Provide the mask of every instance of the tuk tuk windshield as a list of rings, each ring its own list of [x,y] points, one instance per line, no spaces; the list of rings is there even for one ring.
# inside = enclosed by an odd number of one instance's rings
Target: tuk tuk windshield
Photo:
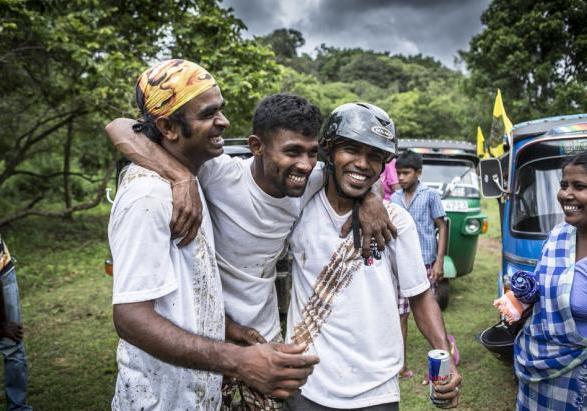
[[[427,185],[439,191],[444,195],[449,196],[472,198],[476,198],[480,197],[477,173],[472,162],[466,161],[440,160],[430,160],[425,158],[422,173],[421,180]]]
[[[557,224],[563,220],[563,214],[556,197],[560,185],[562,157],[550,157],[531,161],[521,166],[516,176],[511,219],[511,229],[515,233],[544,236]]]

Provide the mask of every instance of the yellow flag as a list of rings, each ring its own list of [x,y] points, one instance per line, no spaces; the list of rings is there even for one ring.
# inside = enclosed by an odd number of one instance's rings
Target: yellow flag
[[[505,110],[501,94],[500,89],[498,89],[494,106],[493,113],[493,118],[501,118],[504,126],[504,130],[506,134],[510,132],[513,126],[505,111]]]
[[[485,140],[481,129],[478,125],[477,132],[477,156],[482,159],[487,157],[487,154],[485,146]]]
[[[491,130],[488,147],[490,155],[494,157],[498,157],[504,154],[504,150],[503,137],[505,134],[509,134],[513,126],[505,111],[500,89],[498,89],[493,110],[493,117]]]

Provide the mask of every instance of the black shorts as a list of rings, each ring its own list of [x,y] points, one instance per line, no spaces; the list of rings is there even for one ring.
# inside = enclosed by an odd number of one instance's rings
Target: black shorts
[[[298,389],[298,392],[288,399],[286,401],[286,405],[285,409],[288,411],[356,411],[399,411],[399,402],[388,403],[365,407],[352,409],[345,409],[345,410],[323,406],[312,401],[302,396]]]

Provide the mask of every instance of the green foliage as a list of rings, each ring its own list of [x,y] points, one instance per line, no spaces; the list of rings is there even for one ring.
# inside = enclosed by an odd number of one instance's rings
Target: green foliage
[[[226,112],[232,123],[232,134],[241,135],[248,130],[254,104],[263,96],[277,89],[281,72],[270,49],[251,40],[243,40],[240,34],[245,25],[230,11],[220,8],[218,1],[196,0],[163,0],[155,7],[148,1],[47,0],[43,2],[19,0],[0,0],[0,67],[5,81],[0,84],[0,184],[3,192],[2,209],[10,211],[0,216],[0,225],[15,217],[31,214],[69,216],[72,212],[97,205],[110,175],[114,154],[103,135],[103,129],[109,120],[122,115],[134,117],[138,114],[134,106],[134,84],[139,74],[155,60],[173,57],[184,58],[200,63],[215,75],[229,104]],[[55,201],[63,201],[63,209],[48,210]]]
[[[297,49],[305,44],[305,40],[301,32],[293,29],[287,29],[283,28],[275,30],[271,33],[265,36],[261,36],[257,38],[261,43],[271,47],[275,54],[278,62],[288,61],[286,59],[291,59],[297,56]]]
[[[465,95],[461,86],[462,81],[455,80],[451,82],[433,81],[425,89],[415,88],[405,92],[393,94],[378,104],[393,115],[398,127],[400,137],[463,140],[473,141],[473,132],[478,120],[475,107],[471,105],[471,100]]]
[[[325,115],[341,104],[358,100],[359,96],[354,93],[350,84],[339,82],[321,84],[314,76],[308,74],[300,73],[290,68],[285,68],[284,72],[284,76],[281,87],[281,91],[296,94],[304,97],[320,108],[321,112]]]
[[[337,106],[344,103],[361,100],[375,104],[386,110],[394,120],[400,137],[409,138],[434,138],[474,140],[474,130],[480,118],[473,104],[473,100],[465,94],[463,86],[464,74],[448,69],[430,57],[416,56],[401,56],[358,49],[338,49],[322,45],[313,61],[307,56],[290,60],[293,68],[303,65],[306,69],[304,73],[290,69],[286,70],[281,90],[303,95],[319,107],[325,116]],[[301,61],[305,63],[295,64]]]
[[[516,122],[549,115],[567,114],[587,111],[587,26],[587,2],[583,0],[544,0],[538,1],[516,0],[493,0],[480,19],[486,28],[471,40],[469,50],[460,52],[471,73],[469,91],[478,97],[482,105],[492,104],[496,88],[501,89],[509,116]]]

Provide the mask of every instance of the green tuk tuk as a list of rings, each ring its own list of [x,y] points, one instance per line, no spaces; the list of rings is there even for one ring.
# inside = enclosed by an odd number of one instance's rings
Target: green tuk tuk
[[[438,284],[437,299],[441,309],[445,308],[449,301],[449,280],[472,272],[477,249],[478,236],[487,231],[487,217],[481,212],[479,182],[476,170],[479,160],[476,154],[476,148],[474,144],[461,141],[431,140],[416,140],[404,139],[399,142],[400,150],[411,150],[422,155],[424,164],[421,179],[423,183],[439,192],[447,217],[449,236],[444,266],[444,279]]]

